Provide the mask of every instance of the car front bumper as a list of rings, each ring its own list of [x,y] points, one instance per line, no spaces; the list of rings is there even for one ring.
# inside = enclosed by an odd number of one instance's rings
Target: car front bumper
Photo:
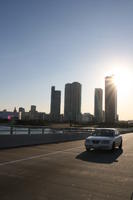
[[[112,149],[112,144],[87,144],[85,143],[86,150],[87,149],[97,149],[110,150]]]

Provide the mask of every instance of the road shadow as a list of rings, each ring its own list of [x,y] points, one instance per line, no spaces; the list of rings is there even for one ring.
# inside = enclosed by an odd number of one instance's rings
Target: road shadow
[[[109,164],[114,162],[118,162],[118,159],[123,152],[123,150],[117,149],[115,149],[114,152],[101,150],[92,150],[88,152],[89,151],[85,151],[76,156],[76,159],[80,159],[80,160],[88,162],[101,163]]]

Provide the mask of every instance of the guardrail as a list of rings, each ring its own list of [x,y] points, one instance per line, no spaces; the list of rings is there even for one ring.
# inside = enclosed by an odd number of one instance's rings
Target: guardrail
[[[18,127],[13,126],[9,127],[5,127],[1,128],[0,126],[0,135],[29,135],[38,134],[42,135],[47,134],[53,134],[62,133],[60,134],[69,133],[78,133],[82,132],[82,133],[86,132],[90,131],[88,132],[95,130],[92,128],[73,128],[57,129],[52,128],[38,127]],[[119,130],[121,134],[132,132],[133,132],[133,128],[118,128],[118,130]]]
[[[31,128],[20,129],[18,128],[13,127],[9,128],[0,134],[0,149],[5,148],[18,147],[23,146],[38,145],[43,144],[56,143],[68,141],[79,140],[85,139],[86,137],[90,135],[90,131],[86,130],[73,130],[49,129],[41,128],[37,129]],[[8,131],[8,134],[5,134],[5,131]],[[0,132],[2,131],[1,129]]]
[[[71,133],[69,132],[74,133],[87,132],[90,130],[88,129],[57,129],[45,128],[41,128],[25,127],[27,128],[23,127],[24,128],[20,127],[22,128],[18,127],[6,127],[2,129],[0,129],[0,135],[25,135],[40,134],[42,135],[47,134],[55,134],[60,133],[62,134],[67,133]]]

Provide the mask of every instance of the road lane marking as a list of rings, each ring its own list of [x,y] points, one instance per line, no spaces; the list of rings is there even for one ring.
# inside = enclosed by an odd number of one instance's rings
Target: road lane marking
[[[46,157],[50,155],[53,155],[65,152],[70,151],[76,149],[78,149],[84,146],[80,146],[78,147],[72,148],[60,151],[51,152],[46,154],[42,154],[34,156],[32,156],[25,158],[15,160],[9,161],[4,162],[0,163],[0,166],[4,166],[7,165],[21,162],[30,160],[43,157]]]

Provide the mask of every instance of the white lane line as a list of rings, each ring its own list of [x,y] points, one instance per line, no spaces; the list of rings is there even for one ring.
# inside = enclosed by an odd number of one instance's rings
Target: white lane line
[[[79,146],[79,147],[72,148],[60,151],[51,152],[46,154],[42,154],[34,156],[31,156],[26,158],[14,160],[1,163],[0,162],[0,166],[3,166],[16,163],[30,160],[43,157],[46,157],[50,155],[53,155],[65,152],[70,151],[72,150],[81,148],[83,146]]]

